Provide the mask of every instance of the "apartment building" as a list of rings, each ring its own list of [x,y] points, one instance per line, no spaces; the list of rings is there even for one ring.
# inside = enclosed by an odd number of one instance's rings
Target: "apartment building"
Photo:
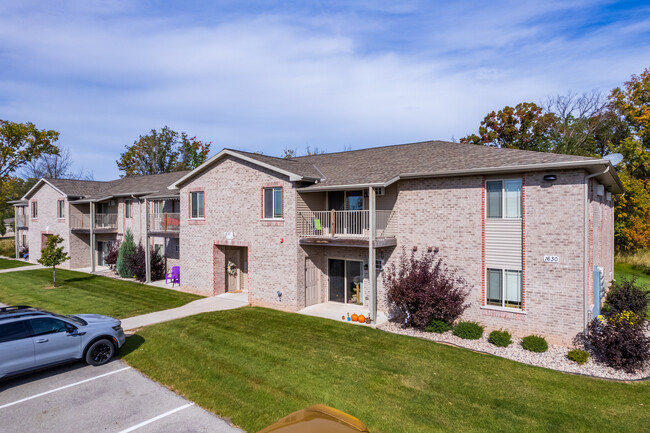
[[[599,310],[604,292],[613,276],[613,195],[624,191],[609,160],[434,141],[294,158],[290,160],[226,149],[172,183],[169,190],[179,193],[182,284],[183,289],[210,295],[245,289],[252,304],[294,311],[319,303],[339,303],[368,308],[373,319],[380,312],[390,313],[382,277],[385,267],[397,262],[402,254],[434,252],[472,286],[464,319],[479,321],[491,329],[508,328],[516,335],[539,333],[556,342],[569,342]]]
[[[156,175],[124,178],[111,181],[93,181],[44,178],[38,181],[20,201],[14,202],[16,223],[16,244],[18,252],[24,246],[29,246],[29,261],[35,263],[40,257],[40,252],[49,235],[58,234],[64,239],[64,246],[71,258],[61,266],[70,269],[89,268],[93,270],[105,266],[104,257],[111,242],[121,242],[127,229],[132,232],[136,243],[148,244],[159,254],[164,257],[168,269],[180,262],[179,236],[180,228],[180,213],[178,193],[168,190],[167,186],[188,172],[178,172]]]

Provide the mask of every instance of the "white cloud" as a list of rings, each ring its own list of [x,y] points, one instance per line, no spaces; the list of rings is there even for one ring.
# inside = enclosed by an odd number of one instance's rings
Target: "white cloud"
[[[540,101],[550,94],[598,89],[606,92],[646,66],[650,44],[638,35],[648,30],[642,19],[604,24],[583,33],[566,31],[578,18],[571,14],[592,4],[559,2],[534,5],[506,4],[498,8],[483,3],[441,6],[418,13],[425,3],[412,2],[399,9],[366,3],[362,12],[343,9],[332,12],[327,4],[314,15],[292,15],[284,11],[215,18],[213,25],[203,18],[198,25],[162,12],[152,17],[128,3],[116,2],[75,2],[46,9],[0,6],[0,118],[35,122],[39,127],[60,130],[62,141],[72,148],[78,167],[93,170],[98,180],[117,176],[114,159],[141,134],[166,125],[214,143],[213,152],[227,146],[278,155],[284,147],[318,146],[329,151],[422,140],[458,138],[475,131],[486,112],[523,101]]]

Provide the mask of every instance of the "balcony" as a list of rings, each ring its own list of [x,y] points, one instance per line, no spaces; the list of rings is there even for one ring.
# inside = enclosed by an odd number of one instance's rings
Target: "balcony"
[[[159,214],[149,214],[149,232],[154,235],[173,237],[178,237],[178,233],[180,232],[180,213],[163,213]]]
[[[117,213],[99,213],[95,215],[94,226],[94,230],[100,233],[102,232],[109,233],[117,230]],[[91,219],[89,214],[83,213],[73,213],[70,217],[70,226],[73,231],[82,232],[90,232],[91,224]]]
[[[117,229],[117,213],[96,213],[95,216],[95,229]]]
[[[361,246],[368,246],[370,235],[370,210],[335,211],[317,211],[299,212],[298,219],[298,234],[300,238],[300,244],[305,245]],[[375,210],[376,220],[376,226],[375,247],[381,247],[392,246],[396,245],[396,213],[392,210]]]
[[[28,223],[29,219],[28,219],[27,215],[17,215],[15,216],[16,220],[16,227],[19,228],[23,228],[28,227]]]

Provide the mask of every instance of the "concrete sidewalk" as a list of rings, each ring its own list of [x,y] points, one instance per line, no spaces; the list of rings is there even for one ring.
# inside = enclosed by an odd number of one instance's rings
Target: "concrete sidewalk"
[[[0,273],[4,273],[22,271],[40,269],[44,268],[45,267],[39,264],[35,264],[35,265],[24,266],[20,267],[6,269],[0,270]]]
[[[248,295],[245,291],[241,293],[233,294],[227,293],[222,295],[200,299],[177,308],[165,310],[128,318],[122,320],[122,326],[125,331],[130,331],[141,327],[207,312],[219,311],[239,308],[248,305]]]

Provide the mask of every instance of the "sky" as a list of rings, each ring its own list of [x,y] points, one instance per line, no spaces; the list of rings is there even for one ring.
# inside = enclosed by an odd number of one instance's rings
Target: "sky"
[[[428,140],[454,140],[475,132],[487,112],[522,102],[542,102],[549,96],[598,90],[605,94],[650,66],[650,0],[617,2],[592,0],[534,1],[342,1],[254,1],[250,0],[180,1],[60,0],[56,1],[6,0],[0,3],[0,119],[34,123],[38,128],[60,131],[59,144],[71,149],[75,170],[91,173],[97,181],[119,177],[116,160],[139,136],[164,126],[212,143],[211,155],[225,147],[280,156],[285,148],[316,148],[330,152]]]

